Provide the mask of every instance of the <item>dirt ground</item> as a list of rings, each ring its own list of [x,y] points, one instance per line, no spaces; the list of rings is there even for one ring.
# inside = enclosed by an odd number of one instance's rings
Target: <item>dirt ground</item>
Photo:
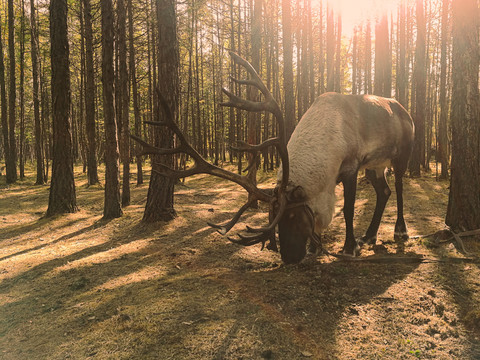
[[[261,251],[259,245],[243,249],[207,227],[206,221],[221,222],[227,220],[244,201],[246,194],[237,186],[211,177],[197,176],[176,187],[176,209],[179,216],[171,223],[146,224],[141,222],[148,184],[132,188],[132,205],[124,209],[124,217],[110,221],[102,221],[103,189],[99,186],[87,187],[85,175],[77,168],[76,184],[79,209],[78,213],[43,219],[48,200],[48,186],[34,186],[33,171],[23,182],[7,187],[4,175],[0,179],[0,359],[410,359],[480,359],[480,271],[478,262],[456,261],[451,259],[467,257],[457,250],[456,243],[441,243],[432,238],[412,238],[402,245],[392,241],[396,206],[394,193],[387,205],[376,249],[363,249],[361,259],[388,258],[385,262],[339,260],[330,256],[313,257],[298,265],[283,266],[277,253]],[[430,234],[442,229],[447,202],[448,182],[436,182],[433,174],[417,179],[405,179],[405,213],[411,236]],[[373,188],[364,180],[360,180],[356,206],[356,235],[360,237],[368,225],[375,202]],[[323,238],[328,251],[339,252],[343,244],[342,189],[339,185],[336,217]],[[251,210],[244,221],[257,226],[265,221],[265,215]],[[480,254],[478,239],[464,238],[465,249],[476,255]],[[408,261],[421,256],[431,259],[444,259],[440,262]],[[272,185],[274,174],[263,177],[265,186]]]

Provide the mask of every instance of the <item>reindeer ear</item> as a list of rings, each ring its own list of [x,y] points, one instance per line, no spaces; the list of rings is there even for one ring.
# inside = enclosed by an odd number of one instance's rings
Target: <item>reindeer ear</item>
[[[306,195],[305,191],[302,186],[297,186],[292,190],[291,195],[291,199],[296,202],[300,201],[304,201],[306,199]]]

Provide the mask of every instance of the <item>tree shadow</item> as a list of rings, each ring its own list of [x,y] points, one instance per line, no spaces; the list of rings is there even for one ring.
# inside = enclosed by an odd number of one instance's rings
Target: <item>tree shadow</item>
[[[418,268],[416,263],[371,264],[337,261],[325,258],[309,263],[281,266],[278,255],[258,252],[258,247],[246,249],[232,244],[206,226],[204,218],[220,223],[229,217],[231,211],[215,210],[212,214],[208,209],[221,209],[226,200],[241,202],[231,185],[220,186],[233,192],[210,191],[203,197],[195,196],[196,184],[178,197],[179,217],[171,223],[145,224],[139,221],[139,209],[126,210],[125,218],[134,217],[125,226],[125,220],[107,223],[97,222],[55,240],[73,243],[78,236],[94,236],[95,230],[109,231],[107,240],[94,246],[89,246],[68,255],[46,261],[0,283],[0,299],[5,299],[0,308],[0,347],[8,351],[5,358],[64,358],[68,357],[198,359],[259,358],[269,356],[278,359],[300,359],[302,351],[308,351],[317,359],[340,356],[338,344],[339,331],[348,317],[362,318],[357,309],[363,304],[373,304],[386,313],[392,298],[386,294],[392,285],[401,281]],[[262,219],[253,212],[246,214],[244,221],[255,225]],[[358,224],[370,221],[371,212],[358,213]],[[326,239],[343,245],[343,235],[340,239]],[[100,256],[107,253],[113,253],[103,261]],[[341,227],[333,230],[342,233]],[[119,223],[119,228],[110,229]]]

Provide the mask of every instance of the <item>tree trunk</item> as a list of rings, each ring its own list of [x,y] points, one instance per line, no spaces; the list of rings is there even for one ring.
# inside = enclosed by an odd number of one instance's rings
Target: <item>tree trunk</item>
[[[291,4],[290,0],[282,0],[283,49],[284,66],[283,69],[284,86],[285,100],[285,111],[286,133],[287,142],[290,137],[295,127],[295,108],[293,84],[293,59],[291,19]]]
[[[21,19],[20,17],[21,25],[19,38],[20,48],[20,82],[19,86],[20,104],[20,126],[19,149],[19,164],[20,180],[24,179],[25,175],[25,128],[25,91],[24,87],[25,79],[25,36],[25,21],[24,0],[22,0],[21,3]]]
[[[391,97],[391,70],[389,56],[390,58],[390,50],[388,28],[388,19],[385,13],[376,25],[375,30],[375,64],[374,87],[374,94],[377,95],[387,97]]]
[[[364,90],[365,94],[372,94],[371,70],[371,28],[370,21],[367,21],[366,31],[365,38],[365,75]]]
[[[320,0],[319,19],[319,76],[319,81],[318,90],[317,94],[319,95],[325,92],[325,78],[324,74],[325,70],[325,66],[324,43],[324,37],[323,4],[323,0]]]
[[[476,229],[480,228],[480,106],[478,82],[479,78],[479,31],[478,0],[452,1],[453,40],[453,60],[452,78],[453,82],[451,119],[452,123],[452,157],[450,190],[446,218],[446,224],[455,230],[463,231]]]
[[[337,17],[337,33],[335,61],[335,83],[334,88],[335,92],[342,93],[342,85],[343,75],[341,69],[341,52],[342,46],[341,48],[342,38],[342,19],[340,11]]]
[[[174,117],[174,121],[177,121],[178,113],[178,94],[179,90],[178,77],[179,60],[178,51],[178,45],[176,29],[176,12],[174,0],[157,0],[158,51],[158,66],[159,84],[162,84],[161,92],[171,110]],[[157,155],[153,159],[152,173],[147,198],[147,202],[143,218],[144,221],[151,222],[172,220],[176,215],[173,205],[173,196],[175,180],[162,176],[155,172],[157,168],[156,163],[161,163],[173,168],[173,156],[165,156],[161,157]],[[155,146],[166,148],[171,148],[173,145],[173,134],[166,129],[159,130],[157,126],[154,131],[155,135]],[[162,117],[166,115],[162,111],[158,120],[162,121]]]
[[[413,116],[415,127],[415,134],[414,147],[410,161],[409,168],[410,174],[413,176],[420,176],[420,167],[425,161],[425,114],[426,92],[426,75],[425,66],[426,58],[425,54],[426,50],[426,46],[425,42],[426,36],[425,21],[423,0],[417,0],[416,6],[417,24],[417,40],[415,52],[415,66],[414,75],[415,99],[415,111],[413,112]]]
[[[305,112],[315,100],[315,85],[314,62],[314,55],[313,36],[312,11],[312,7],[311,0],[305,0],[306,2],[307,19],[306,23],[307,23],[308,47],[308,65],[309,81],[308,79],[309,85],[309,97],[308,106],[305,107]]]
[[[252,65],[257,72],[261,73],[260,64],[260,53],[262,41],[262,10],[263,6],[262,4],[263,0],[254,0],[253,18],[252,20],[251,39]],[[247,142],[250,144],[257,144],[257,129],[259,126],[259,114],[254,112],[248,112],[247,117],[247,121],[248,137]],[[249,170],[246,176],[256,184],[256,178],[258,162],[258,156],[250,153],[248,154],[249,162]],[[247,98],[252,101],[256,101],[259,93],[255,87],[249,86],[247,89]],[[253,207],[257,208],[258,204],[256,204]],[[257,162],[252,166],[253,161]]]
[[[357,47],[358,49],[358,38],[357,29],[355,26],[353,36],[352,58],[352,94],[355,95],[357,94],[357,64],[358,60],[357,56],[358,52]]]
[[[102,29],[102,74],[103,92],[105,135],[105,162],[106,166],[105,181],[104,219],[119,218],[122,214],[120,203],[119,162],[119,152],[118,145],[117,128],[113,95],[114,77],[114,69],[113,65],[114,59],[114,47],[113,42],[114,36],[113,32],[114,28],[112,0],[101,0],[101,7]]]
[[[118,25],[118,31],[119,63],[119,81],[120,89],[116,89],[120,94],[120,105],[121,109],[120,114],[121,118],[120,122],[122,127],[121,136],[122,146],[121,148],[122,152],[121,156],[123,165],[122,198],[122,206],[128,206],[130,203],[130,154],[129,119],[129,91],[128,78],[126,40],[126,8],[124,0],[117,0],[117,9],[118,17],[117,21]]]
[[[85,123],[87,139],[87,169],[88,185],[92,185],[99,182],[98,176],[96,150],[97,150],[95,124],[95,78],[93,56],[93,34],[92,25],[91,4],[90,0],[83,0],[84,8],[85,43],[85,115],[86,113]]]
[[[16,79],[15,72],[16,68],[15,59],[14,32],[14,17],[13,0],[8,0],[8,37],[9,59],[9,64],[10,68],[9,75],[9,113],[8,117],[9,121],[9,155],[8,164],[6,164],[6,183],[12,183],[16,182],[17,178],[16,162],[17,156],[15,130],[16,114]]]
[[[448,179],[448,154],[447,149],[448,145],[447,130],[448,105],[447,100],[447,87],[446,83],[447,77],[447,48],[448,26],[448,22],[449,0],[443,0],[442,7],[441,39],[441,58],[440,91],[440,112],[438,142],[437,156],[439,161],[441,162],[441,170],[440,179]]]
[[[399,16],[399,27],[398,32],[399,36],[398,43],[399,50],[398,67],[396,72],[397,76],[396,81],[397,89],[398,93],[396,97],[399,102],[407,109],[407,93],[408,80],[406,62],[406,37],[405,4],[405,0],[402,0],[400,5]]]
[[[136,68],[135,55],[134,40],[133,11],[132,0],[127,0],[128,11],[129,21],[129,61],[130,73],[132,88],[132,93],[134,112],[134,117],[135,135],[141,138],[141,129],[140,108],[138,96],[137,80],[136,75]],[[137,185],[143,184],[142,156],[136,156],[137,168]],[[137,147],[137,152],[139,149]]]
[[[4,60],[3,43],[3,38],[4,37],[0,36],[0,99],[1,113],[0,111],[1,119],[3,140],[5,163],[7,171],[10,165],[9,137],[8,124],[8,119],[7,98],[6,93],[5,70]],[[1,26],[2,22],[0,17],[0,34],[2,34]]]
[[[67,0],[52,0],[50,4],[50,24],[51,58],[52,82],[51,80],[53,125],[53,160],[49,202],[46,216],[58,214],[75,212],[77,210],[73,166],[73,153],[71,127],[70,110],[71,101],[70,92],[69,53],[67,26]]]
[[[326,88],[327,92],[334,91],[335,87],[335,82],[334,69],[335,38],[334,21],[332,5],[327,2],[327,31],[326,48],[327,52],[326,56],[327,72],[327,86]]]

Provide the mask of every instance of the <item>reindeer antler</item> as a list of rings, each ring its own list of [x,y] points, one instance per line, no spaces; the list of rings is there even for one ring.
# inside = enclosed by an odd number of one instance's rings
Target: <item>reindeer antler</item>
[[[246,69],[251,78],[245,80],[231,79],[238,84],[256,87],[264,95],[264,100],[259,102],[242,99],[226,89],[222,89],[230,100],[219,105],[238,108],[249,111],[268,111],[274,115],[279,125],[279,136],[267,140],[260,144],[253,145],[242,142],[237,142],[236,150],[241,151],[251,152],[255,155],[260,151],[273,145],[277,150],[282,160],[282,179],[276,198],[266,191],[258,188],[253,181],[246,177],[223,169],[208,162],[189,144],[181,130],[175,122],[171,109],[162,95],[158,94],[159,100],[167,119],[162,122],[145,121],[150,125],[159,126],[165,126],[171,129],[178,138],[178,146],[172,149],[160,148],[151,145],[134,135],[129,135],[144,148],[140,155],[152,154],[169,155],[184,153],[194,158],[194,164],[192,168],[184,170],[174,170],[163,164],[157,164],[159,169],[152,170],[166,177],[180,178],[202,173],[213,175],[237,183],[249,192],[250,196],[248,201],[238,210],[231,220],[224,224],[207,223],[224,236],[238,221],[243,213],[257,200],[272,203],[278,200],[278,211],[267,227],[259,228],[252,228],[247,225],[247,231],[250,235],[239,234],[240,240],[228,238],[233,242],[246,246],[252,245],[261,242],[264,246],[267,239],[271,238],[286,206],[285,188],[288,182],[289,170],[289,163],[286,145],[285,125],[282,112],[278,104],[250,63],[233,52],[229,52],[233,61]]]

